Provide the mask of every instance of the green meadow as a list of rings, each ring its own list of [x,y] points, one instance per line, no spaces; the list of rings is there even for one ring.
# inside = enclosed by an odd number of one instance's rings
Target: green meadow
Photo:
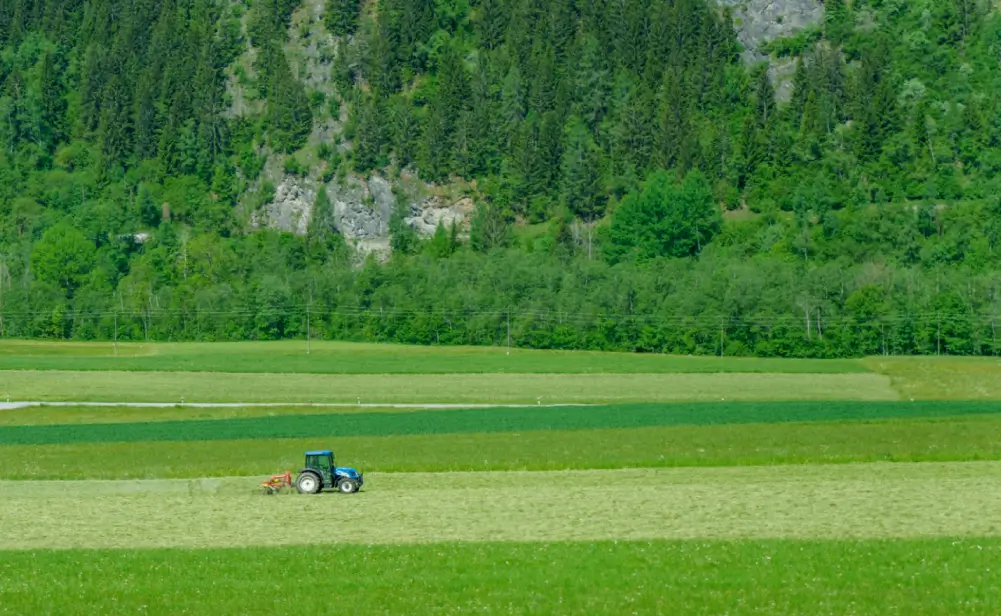
[[[836,361],[703,358],[471,348],[434,348],[313,342],[307,357],[303,343],[119,344],[59,343],[0,342],[0,398],[42,404],[0,411],[0,528],[18,530],[0,537],[0,613],[183,613],[256,614],[324,612],[335,598],[349,614],[643,614],[996,614],[1001,565],[1001,417],[1001,364],[993,359],[887,358]],[[304,450],[330,447],[340,463],[364,471],[367,483],[358,495],[264,495],[258,484],[270,474],[299,469]],[[294,594],[306,577],[310,592]]]
[[[449,614],[470,613],[547,615],[646,614],[829,616],[899,614],[936,616],[971,615],[993,616],[1001,611],[1001,539],[919,539],[915,540],[670,540],[636,541],[443,543],[430,545],[351,545],[259,548],[108,550],[43,550],[0,552],[0,614],[59,613],[67,616],[116,613],[254,615],[327,613],[335,602],[341,614]],[[301,593],[303,579],[308,579],[309,592]]]
[[[308,355],[305,341],[190,343],[122,343],[115,346],[110,343],[22,341],[0,341],[0,370],[136,371],[157,372],[296,373],[323,374],[392,374],[597,373],[781,373],[804,374],[827,373],[864,373],[869,371],[860,360],[829,360],[690,357],[645,354],[532,350],[485,347],[435,347],[323,341],[310,341]]]
[[[448,403],[473,404],[606,403],[736,399],[741,400],[839,400],[849,391],[852,400],[899,400],[887,377],[875,374],[703,373],[555,373],[493,374],[475,373],[453,374],[273,374],[205,372],[15,371],[0,372],[0,395],[18,401],[262,403],[423,404]]]

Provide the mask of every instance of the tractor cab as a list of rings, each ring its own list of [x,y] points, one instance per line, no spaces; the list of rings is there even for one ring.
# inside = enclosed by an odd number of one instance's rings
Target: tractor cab
[[[334,468],[334,456],[332,451],[327,450],[321,451],[309,451],[305,453],[305,461],[304,470],[308,469],[319,472],[325,483],[332,483],[333,478],[331,473]]]
[[[299,492],[313,494],[318,493],[325,488],[335,488],[344,493],[353,493],[360,489],[363,484],[363,476],[356,469],[344,467],[336,467],[333,452],[329,450],[306,451],[304,468],[300,472],[296,480],[296,486]]]

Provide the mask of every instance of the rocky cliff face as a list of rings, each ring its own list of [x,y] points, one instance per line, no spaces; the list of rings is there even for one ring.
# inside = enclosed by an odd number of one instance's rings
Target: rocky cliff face
[[[419,204],[415,203],[410,203],[410,216],[405,218],[405,222],[424,236],[432,236],[440,223],[448,230],[454,222],[462,235],[467,230],[469,221],[474,208],[474,201],[468,197],[464,197],[452,203],[441,197],[433,196],[422,200]]]
[[[823,18],[823,3],[819,0],[716,0],[719,5],[731,8],[739,40],[746,49],[745,55],[749,60],[758,61],[765,59],[757,50],[764,44],[775,39],[792,36],[808,26],[819,24]]]
[[[286,175],[276,188],[274,199],[253,214],[253,224],[304,235],[312,218],[327,222],[361,252],[383,252],[388,248],[389,220],[401,199],[408,215],[403,220],[420,234],[429,238],[434,233],[439,223],[449,229],[454,222],[462,235],[466,234],[474,206],[473,200],[468,197],[453,199],[436,194],[422,195],[420,190],[415,190],[415,181],[393,183],[377,174],[366,179],[355,175],[347,175],[343,180],[335,179],[325,185],[330,208],[328,212],[315,211],[317,193],[322,184],[311,178],[299,178]]]
[[[823,5],[820,0],[716,0],[718,5],[731,8],[738,39],[745,49],[743,56],[744,61],[750,64],[760,62],[769,58],[758,50],[765,44],[775,39],[793,36],[804,28],[821,23],[824,15]],[[791,95],[791,78],[795,68],[795,58],[772,59],[769,69],[769,74],[775,86],[777,98],[781,101],[787,100]]]
[[[331,225],[362,253],[389,254],[389,219],[402,198],[407,214],[405,221],[422,235],[431,236],[440,222],[447,228],[455,221],[464,235],[467,231],[474,205],[470,197],[443,197],[437,187],[421,186],[416,180],[392,182],[376,174],[366,179],[351,174],[325,184],[331,212],[314,212],[316,197],[322,184],[316,168],[305,178],[286,175],[280,169],[276,156],[264,173],[276,186],[274,199],[250,215],[253,226],[261,225],[303,235],[314,217]],[[715,0],[717,4],[731,9],[738,38],[745,49],[742,58],[749,64],[769,59],[759,50],[763,45],[777,38],[792,36],[804,28],[820,23],[824,17],[822,0]],[[333,94],[330,78],[331,41],[321,27],[323,0],[308,0],[293,17],[288,53],[310,90]],[[795,59],[771,60],[769,73],[775,83],[777,98],[785,101],[791,93],[791,78],[795,68]],[[344,112],[343,108],[339,119],[319,122],[310,136],[308,148],[312,148],[321,142],[335,143],[339,138]],[[236,116],[241,109],[233,109]]]
[[[349,176],[342,182],[334,181],[327,187],[333,214],[330,218],[333,222],[336,229],[349,240],[359,239],[370,240],[388,235],[388,222],[396,203],[396,198],[388,181],[374,174],[368,181],[355,176]]]

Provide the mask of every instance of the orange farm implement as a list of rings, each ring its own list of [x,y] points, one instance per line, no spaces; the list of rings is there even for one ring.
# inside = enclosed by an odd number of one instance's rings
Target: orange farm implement
[[[292,483],[291,472],[285,472],[284,474],[271,476],[270,479],[261,484],[265,494],[275,494],[281,492],[283,488],[291,488],[293,484]]]

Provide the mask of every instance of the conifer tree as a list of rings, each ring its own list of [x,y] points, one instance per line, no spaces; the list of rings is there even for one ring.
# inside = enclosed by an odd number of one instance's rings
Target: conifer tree
[[[41,62],[39,81],[39,88],[41,96],[41,105],[40,140],[44,148],[51,152],[58,143],[62,141],[65,135],[64,118],[67,106],[64,97],[64,89],[51,52],[47,50],[43,55]]]
[[[431,239],[428,243],[428,250],[431,255],[438,259],[443,259],[449,257],[452,253],[453,248],[449,233],[446,229],[443,223],[439,220],[434,233]]]
[[[852,24],[851,23],[852,16],[845,0],[824,0],[824,35],[826,39],[834,43],[839,44],[845,41],[851,31]]]
[[[353,111],[359,114],[356,123],[353,153],[354,153],[354,166],[357,171],[364,172],[377,168],[382,155],[385,136],[381,110],[378,100],[374,97],[366,97],[356,103]]]
[[[328,32],[336,36],[348,36],[353,34],[357,31],[360,8],[360,4],[359,0],[327,0],[325,9],[324,22]]]
[[[272,57],[268,91],[268,108],[267,115],[270,138],[275,147],[281,152],[289,152],[302,146],[312,127],[312,113],[304,86],[292,73],[283,51],[276,46],[272,46],[268,53]]]
[[[602,180],[602,167],[600,151],[590,135],[583,121],[572,116],[568,121],[565,131],[565,139],[566,145],[561,164],[561,203],[572,213],[586,222],[591,222],[601,217],[604,213],[607,199]]]
[[[508,14],[501,0],[482,0],[479,5],[480,9],[478,27],[481,42],[486,49],[491,50],[495,49],[503,43],[507,26]]]

